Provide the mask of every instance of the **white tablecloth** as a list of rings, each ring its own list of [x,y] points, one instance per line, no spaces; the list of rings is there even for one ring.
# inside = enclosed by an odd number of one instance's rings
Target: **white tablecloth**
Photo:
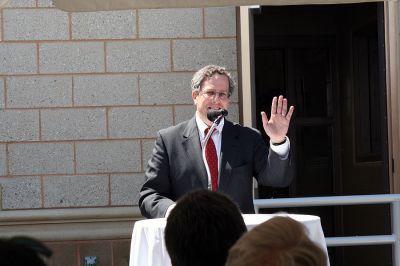
[[[164,229],[166,225],[166,218],[160,218],[158,219],[149,219],[137,221],[134,225],[131,242],[130,259],[129,266],[171,266],[170,258],[165,247],[164,236]],[[319,216],[286,214],[244,214],[243,217],[248,230],[250,230],[257,225],[275,216],[280,215],[288,216],[304,224],[308,231],[308,235],[310,239],[319,244],[323,250],[327,253],[327,248]]]

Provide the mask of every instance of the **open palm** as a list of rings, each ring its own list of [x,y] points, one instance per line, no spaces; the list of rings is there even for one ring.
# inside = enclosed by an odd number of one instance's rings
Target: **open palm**
[[[283,142],[287,134],[294,108],[295,107],[291,106],[288,111],[287,99],[281,95],[278,97],[274,97],[272,101],[271,108],[271,114],[269,120],[266,112],[261,112],[262,117],[263,127],[266,133],[269,137],[272,143],[279,143]]]

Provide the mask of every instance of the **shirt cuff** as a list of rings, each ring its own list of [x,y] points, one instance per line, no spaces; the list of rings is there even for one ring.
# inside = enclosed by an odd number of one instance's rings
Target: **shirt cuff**
[[[174,204],[170,205],[167,209],[167,210],[165,214],[165,218],[167,218],[172,210],[174,208],[176,204]]]
[[[290,148],[290,141],[288,137],[287,136],[285,137],[286,141],[285,142],[279,145],[273,145],[271,141],[270,142],[270,146],[271,150],[278,154],[282,160],[283,160],[287,159],[289,154]]]

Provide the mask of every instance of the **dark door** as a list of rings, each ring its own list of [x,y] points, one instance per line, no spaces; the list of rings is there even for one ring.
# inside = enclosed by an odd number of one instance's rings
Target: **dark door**
[[[295,115],[291,124],[290,132],[292,159],[295,165],[294,181],[289,188],[281,189],[266,187],[259,187],[259,197],[297,197],[389,193],[387,161],[387,138],[385,89],[383,26],[382,4],[368,4],[309,6],[263,7],[261,13],[254,16],[256,83],[256,104],[258,127],[262,129],[260,114],[261,109],[269,112],[272,96],[283,94],[288,98],[290,104],[295,105]],[[389,211],[386,206],[360,206],[340,207],[289,208],[284,210],[291,212],[320,215],[325,236],[375,234],[385,234],[390,232]],[[374,246],[376,247],[330,248],[331,265],[391,265],[391,246]],[[368,221],[369,217],[374,217],[375,223]],[[269,209],[264,212],[273,212],[277,210]]]
[[[335,194],[335,185],[334,170],[337,163],[334,159],[335,133],[333,86],[333,50],[332,43],[329,39],[323,40],[316,38],[309,37],[305,38],[281,38],[278,43],[279,47],[273,45],[276,39],[263,38],[256,43],[261,46],[256,49],[256,76],[257,98],[257,114],[262,110],[269,110],[272,96],[282,94],[288,97],[289,103],[295,105],[295,117],[292,122],[289,134],[292,146],[292,158],[295,163],[295,178],[293,183],[288,189],[260,188],[260,194],[269,197],[284,196],[288,195],[297,197],[310,196],[326,196]],[[324,231],[333,232],[333,208],[308,208],[306,212],[324,216]],[[259,128],[261,128],[261,119],[257,118]]]

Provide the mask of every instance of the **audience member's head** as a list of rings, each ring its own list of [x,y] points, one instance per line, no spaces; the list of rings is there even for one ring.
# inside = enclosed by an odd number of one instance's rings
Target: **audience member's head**
[[[166,247],[171,259],[172,265],[177,266],[224,266],[229,249],[243,233],[247,230],[243,218],[237,205],[231,201],[228,197],[223,194],[206,190],[197,190],[187,194],[177,201],[176,205],[168,216],[165,231],[165,239]]]
[[[309,239],[306,233],[306,228],[300,223],[288,217],[277,216],[255,227],[242,236],[229,251],[226,266],[245,266],[249,265],[254,266],[325,266],[327,263],[327,258],[325,253],[322,249]]]
[[[15,237],[8,239],[0,239],[0,264],[3,266],[46,266],[46,265],[41,256],[50,257],[52,253],[52,251],[39,241],[29,237]]]

